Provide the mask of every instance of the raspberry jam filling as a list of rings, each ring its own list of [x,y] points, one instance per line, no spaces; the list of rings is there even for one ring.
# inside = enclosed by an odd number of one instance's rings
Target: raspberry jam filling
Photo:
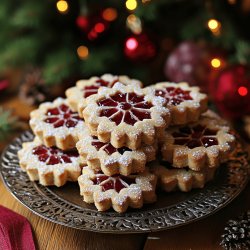
[[[156,96],[160,96],[165,98],[168,104],[175,105],[175,106],[179,104],[184,101],[189,100],[193,100],[193,99],[190,95],[190,91],[186,91],[178,87],[177,88],[173,87],[167,87],[164,89],[159,89],[155,90],[155,94]]]
[[[93,85],[87,86],[82,89],[84,99],[85,98],[86,98],[92,95],[97,93],[99,88],[103,86],[106,87],[111,87],[109,88],[113,87],[113,86],[117,81],[118,83],[118,78],[114,79],[115,80],[108,82],[110,81],[106,81],[100,78],[101,79],[97,79],[95,83]]]
[[[79,120],[81,120],[77,112],[73,112],[67,105],[63,104],[62,104],[58,107],[48,109],[46,114],[47,118],[44,121],[47,123],[52,123],[55,129],[56,128],[64,126],[65,126],[69,128],[74,127],[76,126]]]
[[[94,147],[99,151],[101,149],[105,151],[108,155],[110,155],[116,152],[119,152],[122,156],[123,154],[123,153],[127,151],[131,151],[131,149],[125,147],[119,148],[118,149],[114,147],[109,143],[104,143],[99,141],[97,137],[93,137],[93,140],[91,144],[92,146],[96,146]]]
[[[47,163],[45,164],[48,165],[53,165],[61,163],[63,164],[66,163],[72,163],[72,158],[75,158],[79,156],[78,154],[79,153],[75,151],[65,152],[55,147],[53,147],[49,148],[43,145],[35,147],[32,151],[33,155],[37,155],[39,161]]]
[[[208,147],[215,145],[218,145],[218,141],[216,137],[217,131],[218,130],[213,130],[201,125],[197,125],[193,127],[184,127],[179,129],[179,132],[175,132],[171,135],[175,138],[175,144],[180,145],[185,145],[191,149],[197,147],[201,146]]]
[[[145,101],[144,96],[140,96],[134,93],[121,93],[119,92],[114,95],[107,98],[101,100],[97,103],[102,109],[99,116],[105,116],[118,125],[123,122],[133,126],[136,122],[141,121],[145,119],[151,119],[150,108],[154,106],[149,102]]]
[[[93,181],[95,185],[99,185],[102,187],[102,191],[106,191],[112,189],[119,193],[123,188],[126,188],[135,183],[135,177],[130,177],[119,175],[107,176],[103,174],[96,174],[95,180],[94,178]]]

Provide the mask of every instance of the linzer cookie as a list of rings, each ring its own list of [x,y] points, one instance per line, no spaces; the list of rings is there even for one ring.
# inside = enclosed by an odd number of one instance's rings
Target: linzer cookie
[[[151,145],[155,143],[157,137],[164,129],[168,124],[170,120],[169,110],[164,106],[165,102],[164,98],[155,96],[150,89],[143,89],[137,86],[128,85],[126,86],[120,83],[116,83],[113,88],[100,88],[97,94],[90,96],[87,100],[87,106],[83,112],[83,116],[91,134],[98,137],[101,142],[109,142],[116,148],[127,147],[134,150],[140,148],[144,144]]]
[[[151,172],[155,174],[158,178],[158,186],[163,190],[167,192],[171,192],[177,190],[184,191],[182,192],[187,192],[195,188],[203,188],[207,182],[211,181],[214,177],[215,173],[218,170],[215,168],[207,168],[200,171],[194,171],[188,168],[180,168],[182,169],[174,168],[169,162],[160,162],[162,163],[157,162],[157,164],[152,165],[150,168]]]
[[[157,179],[155,175],[145,172],[141,174],[125,176],[120,175],[110,176],[105,176],[102,172],[96,173],[88,167],[84,167],[82,171],[82,175],[78,178],[78,182],[80,187],[80,193],[83,197],[84,201],[88,203],[94,203],[99,211],[105,211],[113,207],[114,210],[120,213],[125,212],[128,207],[137,208],[141,208],[143,205],[143,203],[151,203],[156,201],[155,187]]]
[[[161,149],[163,159],[166,161],[171,163],[174,167],[179,168],[188,167],[193,170],[199,171],[207,167],[212,168],[218,167],[222,163],[226,161],[231,151],[233,150],[235,142],[235,137],[229,133],[230,129],[224,121],[211,111],[209,111],[203,114],[198,122],[180,127],[175,127],[167,129],[166,131],[163,145]]]
[[[81,157],[87,163],[89,167],[97,172],[101,170],[104,174],[109,176],[117,174],[121,174],[126,176],[135,173],[143,172],[145,170],[145,166],[146,162],[154,160],[155,158],[157,146],[156,145],[144,145],[140,148],[136,150],[132,150],[126,147],[118,148],[113,147],[110,143],[106,143],[100,142],[98,138],[89,134],[88,130],[81,133],[80,138],[76,146]]]
[[[164,82],[160,83],[150,86],[155,90],[155,95],[165,98],[166,102],[166,107],[170,110],[171,114],[171,124],[174,125],[187,124],[185,123],[193,122],[198,120],[201,114],[207,110],[207,103],[208,99],[206,94],[200,93],[199,87],[191,87],[186,83],[182,82],[177,84],[177,83]]]
[[[54,185],[59,187],[63,185],[68,181],[77,181],[77,180],[81,173],[80,157],[76,150],[72,151],[63,151],[55,147],[50,148],[42,145],[37,137],[33,142],[29,142],[23,143],[22,148],[18,153],[21,168],[27,173],[31,181],[39,181],[41,185],[47,186],[50,185]]]
[[[87,98],[92,95],[97,93],[99,88],[102,87],[113,87],[113,85],[117,82],[119,82],[125,85],[138,85],[142,87],[142,83],[139,81],[135,79],[130,79],[129,77],[125,76],[117,76],[109,74],[105,74],[100,77],[91,77],[90,79],[82,80],[77,81],[76,86],[72,87],[67,90],[66,89],[66,94],[68,101],[69,105],[73,111],[78,111],[80,116],[86,106],[86,98]]]
[[[54,102],[47,102],[40,105],[38,109],[31,112],[30,125],[35,135],[39,137],[43,144],[49,147],[55,146],[63,150],[67,150],[75,147],[76,143],[78,140],[78,134],[85,129],[85,125],[83,120],[79,117],[78,113],[72,111],[69,106],[67,101],[61,98],[57,98]]]

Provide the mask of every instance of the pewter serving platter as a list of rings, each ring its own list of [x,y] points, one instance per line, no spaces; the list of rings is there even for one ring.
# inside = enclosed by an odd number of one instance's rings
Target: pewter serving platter
[[[0,171],[3,182],[12,194],[25,206],[38,215],[55,223],[78,229],[85,230],[96,231],[106,233],[142,233],[169,229],[189,223],[205,217],[217,211],[222,208],[230,202],[243,190],[247,183],[248,179],[247,171],[248,167],[247,160],[247,154],[243,152],[239,144],[227,163],[222,166],[214,181],[207,184],[204,189],[198,189],[188,193],[175,192],[173,193],[158,193],[158,199],[156,203],[147,205],[138,210],[130,209],[125,213],[119,214],[112,210],[105,212],[98,212],[94,206],[83,202],[82,198],[79,194],[79,188],[77,183],[69,183],[60,188],[52,187],[45,187],[40,185],[36,182],[31,182],[25,172],[22,172],[19,166],[17,152],[21,147],[21,143],[33,140],[33,134],[28,131],[22,134],[11,143],[5,150],[2,155],[0,167]]]

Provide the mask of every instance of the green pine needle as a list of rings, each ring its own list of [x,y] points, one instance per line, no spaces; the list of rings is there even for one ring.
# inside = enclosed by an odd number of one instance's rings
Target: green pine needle
[[[74,73],[74,69],[76,68],[78,58],[76,56],[75,52],[65,48],[50,54],[47,58],[47,59],[44,65],[43,71],[43,75],[45,82],[49,85],[53,84],[57,84]]]
[[[0,109],[0,141],[3,141],[9,134],[12,130],[16,121],[16,117],[14,117],[12,116],[10,111],[6,110],[4,110],[1,106]]]
[[[28,2],[24,4],[23,4],[22,8],[17,9],[17,10],[12,17],[10,21],[13,27],[14,28],[18,28],[22,29],[27,28],[40,28],[38,27],[42,24],[41,21],[37,16],[41,16],[44,12],[40,5],[36,1],[32,2]]]
[[[242,64],[244,64],[249,63],[250,51],[250,44],[247,42],[243,40],[238,40],[240,41],[237,41],[235,46],[236,48],[236,55],[237,61],[241,63]]]

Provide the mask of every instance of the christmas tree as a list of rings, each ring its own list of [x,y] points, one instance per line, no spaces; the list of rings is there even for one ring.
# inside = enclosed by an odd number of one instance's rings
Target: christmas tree
[[[37,1],[26,0],[18,5],[15,0],[3,0],[1,4],[0,17],[1,29],[0,48],[0,71],[10,67],[25,67],[29,66],[42,68],[43,77],[46,84],[56,84],[72,76],[87,77],[91,75],[99,75],[106,72],[123,73],[140,78],[147,82],[164,79],[163,72],[163,66],[168,54],[178,42],[185,40],[203,41],[217,52],[222,52],[227,55],[226,60],[232,62],[248,63],[250,50],[249,34],[245,26],[249,21],[249,6],[248,1],[238,1],[234,0],[222,1],[192,1],[160,0],[156,1],[144,0],[133,0],[121,1],[109,0],[102,2],[94,0],[90,1],[85,0],[73,1],[63,0],[55,1],[51,0]]]
[[[179,81],[188,81],[192,84],[198,85],[208,92],[212,81],[217,83],[210,92],[213,98],[215,88],[221,89],[221,96],[229,96],[234,103],[243,103],[249,107],[249,94],[248,87],[250,80],[247,66],[250,62],[250,36],[247,26],[250,20],[250,4],[248,0],[214,0],[202,1],[194,0],[190,1],[180,0],[128,0],[124,1],[108,0],[102,2],[95,0],[90,1],[84,0],[75,1],[65,0],[23,1],[18,4],[13,0],[2,0],[0,11],[0,25],[1,29],[0,46],[0,74],[11,68],[18,68],[24,71],[32,69],[33,76],[24,78],[24,83],[29,85],[20,89],[25,92],[25,96],[40,95],[33,100],[29,99],[32,104],[42,102],[48,95],[48,89],[57,84],[68,82],[73,85],[72,79],[87,78],[93,75],[100,75],[104,73],[125,74],[143,81],[145,85],[164,80]],[[214,81],[214,76],[224,68],[228,70],[235,82],[244,78],[244,83],[240,82],[232,87],[228,95],[220,85],[223,80]],[[218,106],[229,101],[215,95],[215,103],[219,98]],[[240,105],[236,105],[236,110],[242,109]],[[238,68],[228,67],[236,64]],[[239,70],[244,73],[239,74]],[[249,108],[244,109],[249,112]]]

